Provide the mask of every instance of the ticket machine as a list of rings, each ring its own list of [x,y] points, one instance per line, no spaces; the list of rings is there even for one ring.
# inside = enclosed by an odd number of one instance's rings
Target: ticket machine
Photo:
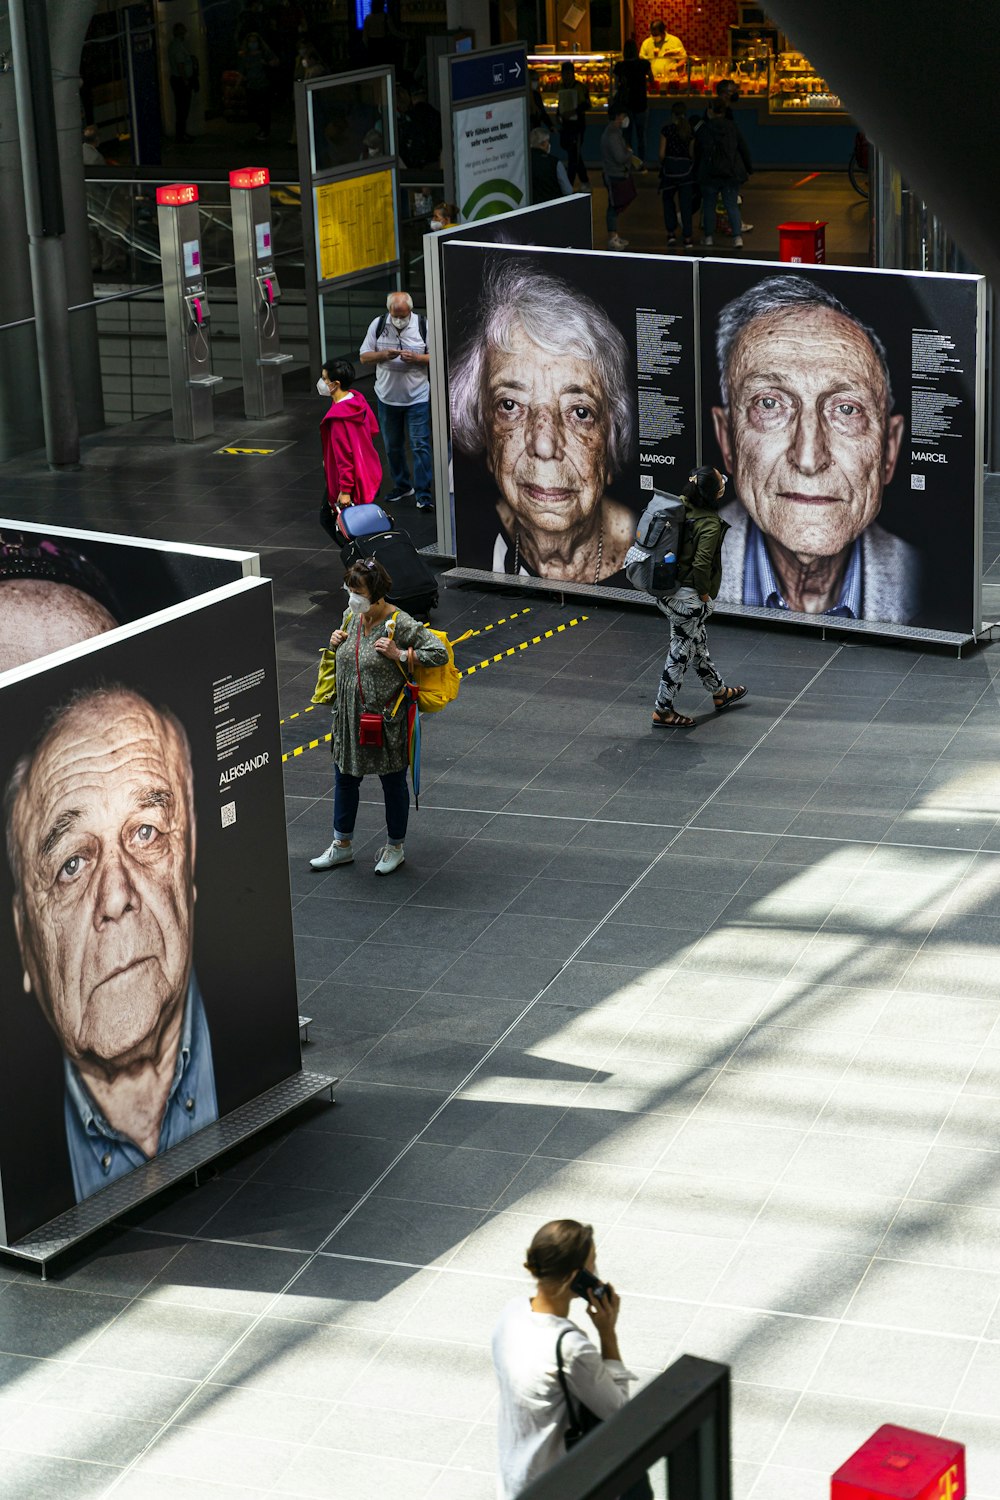
[[[209,334],[210,313],[204,277],[199,230],[198,190],[195,184],[172,184],[159,187],[156,192],[174,437],[179,441],[194,441],[214,433],[213,389],[223,378],[212,373]]]
[[[281,367],[294,357],[280,352],[277,306],[282,294],[274,266],[269,175],[268,168],[245,168],[229,172],[245,413],[248,418],[263,418],[283,411]]]

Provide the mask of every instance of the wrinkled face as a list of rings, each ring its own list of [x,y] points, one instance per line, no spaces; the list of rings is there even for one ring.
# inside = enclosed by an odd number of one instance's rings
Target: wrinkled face
[[[187,752],[172,726],[138,696],[120,694],[87,700],[67,712],[40,747],[13,806],[13,826],[22,868],[22,889],[13,906],[27,986],[33,990],[69,1057],[113,1070],[156,1053],[160,1035],[184,1004],[192,956],[194,825],[187,790]]]
[[[487,449],[489,465],[502,495],[520,522],[530,529],[561,532],[594,514],[601,502],[608,478],[607,446],[610,434],[610,417],[607,400],[590,360],[573,354],[556,354],[540,349],[520,327],[512,338],[512,353],[493,351],[488,361],[483,401],[488,430]]]
[[[888,415],[886,384],[880,363],[865,333],[846,316],[828,307],[781,310],[755,319],[740,333],[730,360],[730,408],[713,410],[717,439],[740,499],[760,529],[799,556],[834,556],[860,535],[879,513],[884,488],[893,476],[902,437],[904,417]]]
[[[73,645],[115,628],[117,623],[107,610],[90,596],[71,586],[37,579],[8,579],[0,582],[0,673],[54,651]]]

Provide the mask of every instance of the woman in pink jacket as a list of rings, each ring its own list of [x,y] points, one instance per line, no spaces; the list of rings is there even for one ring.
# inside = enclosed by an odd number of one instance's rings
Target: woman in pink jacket
[[[382,480],[382,466],[373,442],[379,434],[377,420],[365,397],[353,388],[356,377],[355,366],[349,360],[336,360],[325,366],[317,388],[320,394],[331,396],[331,405],[321,423],[321,437],[329,507],[372,503],[376,500]]]

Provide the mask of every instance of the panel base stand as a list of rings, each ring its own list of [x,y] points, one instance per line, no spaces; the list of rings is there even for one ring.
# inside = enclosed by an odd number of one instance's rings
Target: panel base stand
[[[728,603],[716,604],[714,619],[738,618],[769,623],[779,626],[799,626],[836,634],[854,634],[871,637],[889,637],[911,642],[953,646],[959,648],[976,640],[976,632],[953,632],[900,624],[798,614],[776,609]],[[554,594],[564,603],[566,598],[656,606],[656,600],[638,589],[606,587],[531,577],[527,575],[503,575],[487,570],[454,567],[439,575],[447,582],[491,584],[499,589]]]
[[[194,1174],[196,1182],[200,1168],[323,1092],[329,1091],[331,1103],[336,1077],[301,1071],[152,1160],[104,1188],[13,1244],[0,1243],[0,1252],[41,1266],[44,1280],[46,1263],[152,1196]]]

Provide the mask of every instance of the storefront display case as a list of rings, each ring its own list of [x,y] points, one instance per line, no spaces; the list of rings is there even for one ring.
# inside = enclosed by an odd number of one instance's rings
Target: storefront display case
[[[540,80],[542,96],[546,108],[555,112],[560,84],[561,65],[568,61],[574,64],[577,80],[587,86],[593,110],[605,110],[611,97],[613,66],[621,57],[621,52],[587,53],[541,53],[529,55],[528,65]]]
[[[768,94],[769,84],[768,61],[766,57],[735,60],[727,56],[688,57],[688,86],[678,85],[676,92],[694,95],[714,95],[717,84],[725,80],[733,83],[737,88],[741,98],[765,98]]]
[[[847,114],[840,98],[800,52],[785,52],[780,54],[771,67],[769,102],[770,113],[802,113]]]

